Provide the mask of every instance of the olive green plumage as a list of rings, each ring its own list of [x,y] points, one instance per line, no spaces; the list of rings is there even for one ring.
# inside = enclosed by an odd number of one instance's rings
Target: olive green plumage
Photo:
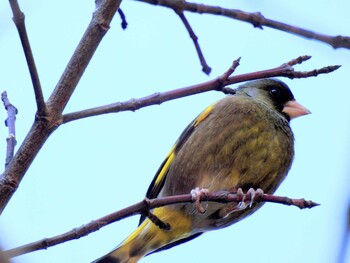
[[[283,82],[273,79],[264,79],[246,83],[235,90],[235,94],[227,96],[207,108],[187,127],[178,140],[159,169],[147,192],[146,197],[151,198],[181,194],[188,194],[193,189],[197,187],[215,191],[223,190],[230,191],[235,191],[240,187],[244,192],[251,188],[260,188],[266,193],[273,193],[286,176],[291,166],[294,154],[294,138],[289,123],[289,119],[310,113],[304,108],[295,102],[294,98],[288,87]],[[196,237],[204,232],[228,226],[251,214],[262,206],[255,204],[249,208],[235,210],[236,204],[229,204],[209,203],[204,214],[193,212],[193,204],[180,204],[153,209],[153,213],[163,221],[170,224],[171,230],[163,230],[153,224],[149,219],[141,218],[139,227],[115,250],[95,262],[106,263],[110,262],[129,263],[136,262],[144,256],[153,252],[173,246]]]

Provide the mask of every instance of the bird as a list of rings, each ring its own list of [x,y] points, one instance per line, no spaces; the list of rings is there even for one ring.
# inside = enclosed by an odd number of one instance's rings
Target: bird
[[[294,156],[294,135],[289,124],[291,119],[312,113],[296,101],[289,87],[282,81],[272,78],[267,78],[247,82],[232,90],[230,94],[209,106],[196,117],[184,130],[160,166],[147,191],[146,195],[149,199],[153,198],[192,193],[194,189],[204,189],[208,191],[246,192],[250,189],[261,189],[264,193],[271,194],[275,191],[285,178],[290,170]],[[147,255],[178,245],[196,238],[205,232],[227,227],[254,213],[263,203],[254,203],[240,207],[238,203],[225,204],[221,203],[208,202],[203,213],[194,211],[194,205],[190,203],[165,206],[151,210],[152,215],[169,227],[166,229],[155,224],[149,217],[141,216],[139,226],[117,248],[92,263],[135,263]]]

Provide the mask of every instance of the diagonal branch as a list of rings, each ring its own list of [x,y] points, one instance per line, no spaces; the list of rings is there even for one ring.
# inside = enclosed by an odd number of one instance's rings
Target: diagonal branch
[[[107,33],[110,23],[120,4],[121,0],[117,1],[106,0],[104,1],[97,1],[95,12],[93,13],[93,17],[75,51],[73,56],[69,62],[59,81],[47,102],[48,106],[53,112],[54,115],[60,115],[63,111],[75,89],[78,83],[89,63],[93,55],[105,34]]]
[[[26,59],[31,78],[35,95],[36,102],[37,106],[38,116],[46,116],[46,105],[44,99],[42,90],[38,73],[35,63],[34,57],[31,48],[30,44],[25,25],[25,14],[21,11],[17,0],[9,0],[10,5],[13,13],[13,20],[16,26],[22,45]]]
[[[170,8],[174,10],[180,10],[192,12],[200,14],[207,14],[218,15],[250,23],[255,27],[262,29],[264,25],[265,26],[289,33],[306,38],[312,40],[316,40],[328,44],[334,48],[343,48],[350,49],[350,37],[346,36],[336,35],[338,36],[331,36],[319,33],[270,19],[264,17],[261,13],[257,12],[253,13],[246,12],[236,9],[229,9],[223,8],[219,6],[214,6],[202,4],[193,3],[185,1],[163,0],[135,0],[138,1],[155,5],[158,5]]]
[[[5,256],[1,247],[0,248],[0,262],[3,263],[10,263],[9,259]]]
[[[128,207],[105,216],[67,232],[50,238],[46,238],[23,246],[5,251],[4,254],[9,257],[13,257],[39,250],[46,249],[49,247],[75,239],[78,239],[91,233],[97,231],[101,228],[128,217],[139,214],[144,214],[151,209],[172,204],[197,202],[193,198],[192,194],[185,194],[183,195],[171,196],[153,199],[146,199]],[[312,201],[308,201],[304,199],[290,199],[292,198],[264,194],[263,196],[254,196],[254,201],[258,203],[263,202],[269,202],[282,204],[290,206],[295,206],[301,209],[310,208],[320,205]],[[243,195],[231,193],[224,191],[208,193],[200,197],[200,201],[224,203],[237,203],[243,200],[250,202],[252,196],[248,194]],[[161,224],[168,224],[165,222],[161,222]],[[161,219],[156,218],[156,221]]]
[[[229,93],[227,88],[225,86],[242,82],[262,78],[275,77],[304,78],[329,73],[339,68],[341,66],[330,66],[310,71],[302,72],[294,71],[293,66],[309,59],[311,56],[302,56],[298,58],[274,68],[260,71],[233,76],[231,76],[238,64],[240,59],[234,61],[233,66],[221,76],[210,81],[186,87],[168,91],[162,93],[158,92],[148,96],[123,102],[118,102],[107,105],[70,113],[63,115],[62,119],[62,123],[67,123],[75,120],[110,113],[115,113],[123,111],[135,111],[146,106],[159,105],[164,102],[192,95],[209,91],[221,91],[225,93]]]
[[[202,66],[202,71],[208,75],[210,74],[211,70],[211,69],[206,62],[206,61],[203,54],[199,44],[198,42],[198,38],[194,32],[192,28],[187,19],[182,11],[175,10],[175,11],[180,18],[189,34],[193,42],[199,58],[200,62]]]
[[[35,158],[37,154],[48,138],[61,123],[62,112],[67,104],[87,66],[99,44],[108,30],[111,21],[116,12],[122,0],[101,0],[96,2],[96,8],[91,21],[59,81],[51,95],[47,103],[47,116],[37,116],[29,132],[9,165],[4,173],[0,175],[0,214],[1,214],[18,187],[26,172]]]

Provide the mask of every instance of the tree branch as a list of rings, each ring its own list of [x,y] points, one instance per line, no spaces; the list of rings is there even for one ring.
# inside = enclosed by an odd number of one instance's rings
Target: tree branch
[[[27,170],[35,158],[37,154],[48,138],[52,133],[61,123],[62,113],[80,79],[99,44],[109,28],[109,25],[122,0],[102,0],[96,2],[96,8],[91,21],[86,30],[72,57],[50,97],[47,103],[47,116],[37,116],[31,128],[16,154],[4,173],[0,177],[0,215],[4,209],[19,185]]]
[[[16,115],[18,112],[17,108],[11,104],[7,96],[7,92],[5,90],[1,95],[1,100],[2,100],[8,116],[6,120],[5,119],[5,124],[8,128],[9,132],[9,134],[6,140],[7,142],[7,147],[5,163],[5,170],[13,158],[14,154],[14,150],[17,143],[16,139],[15,124],[16,119]]]
[[[293,67],[294,65],[299,64],[311,57],[309,56],[302,56],[298,58],[274,68],[260,71],[233,76],[231,76],[235,69],[239,64],[239,59],[234,61],[233,66],[221,76],[210,81],[186,87],[168,91],[162,93],[158,92],[144,97],[123,102],[118,102],[102,106],[65,114],[62,118],[62,123],[67,123],[75,120],[110,113],[115,113],[123,111],[135,111],[146,106],[159,105],[164,102],[192,95],[209,91],[220,91],[228,94],[228,90],[225,86],[242,82],[262,78],[275,77],[304,78],[329,73],[339,68],[341,66],[329,66],[319,69],[303,72],[295,71]]]
[[[22,45],[23,49],[26,59],[32,82],[37,106],[37,114],[40,116],[46,116],[46,105],[44,99],[42,90],[38,73],[35,63],[34,57],[31,48],[30,44],[25,25],[25,14],[21,11],[17,0],[9,0],[10,5],[13,13],[13,20],[16,26]]]
[[[96,8],[91,21],[76,49],[73,55],[53,92],[48,100],[48,107],[54,115],[61,115],[68,102],[93,55],[105,34],[107,33],[111,21],[116,12],[119,7],[121,1],[106,0],[96,2]],[[55,117],[59,118],[62,116],[57,116]]]
[[[5,256],[1,247],[0,248],[0,263],[10,263],[10,262],[6,256]]]
[[[193,42],[199,58],[200,62],[202,66],[202,71],[208,75],[209,75],[211,71],[211,67],[209,67],[207,63],[201,50],[200,46],[198,42],[198,38],[194,32],[192,28],[187,19],[182,11],[175,10],[176,13],[180,18],[189,34]]]
[[[182,203],[194,203],[192,194],[186,194],[182,195],[172,196],[153,199],[146,199],[128,207],[105,216],[67,232],[50,238],[46,238],[20,247],[4,251],[4,254],[9,257],[13,257],[25,254],[31,252],[44,249],[71,240],[80,238],[98,230],[101,228],[125,218],[139,214],[148,214],[148,211],[155,208],[168,205]],[[320,205],[312,201],[307,201],[304,199],[292,199],[290,198],[265,194],[262,196],[255,196],[254,201],[258,203],[263,202],[269,202],[282,204],[290,206],[295,206],[301,209],[310,208]],[[235,202],[238,203],[243,200],[247,201],[251,201],[251,195],[248,194],[242,195],[230,193],[226,191],[219,191],[200,196],[200,201],[208,202],[229,203]],[[161,224],[168,224],[165,222],[158,222]],[[156,221],[160,219],[155,219]]]
[[[180,10],[187,11],[200,14],[207,14],[218,15],[238,20],[245,22],[250,23],[255,27],[262,29],[264,25],[265,26],[289,33],[306,38],[312,40],[316,40],[328,44],[334,48],[343,48],[350,49],[350,37],[338,35],[339,36],[331,36],[322,34],[298,27],[266,18],[259,12],[251,13],[235,9],[229,9],[223,8],[219,6],[215,6],[200,4],[177,0],[178,1],[170,0],[135,0],[137,1],[151,4],[158,5],[170,8],[174,10]]]
[[[126,20],[126,17],[124,13],[120,7],[118,10],[118,13],[122,22],[121,21],[121,26],[124,31],[126,29],[128,24]]]

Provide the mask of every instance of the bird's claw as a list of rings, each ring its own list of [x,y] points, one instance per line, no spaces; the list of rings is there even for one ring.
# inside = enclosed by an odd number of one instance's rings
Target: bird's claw
[[[192,200],[195,204],[195,207],[196,211],[202,214],[204,214],[206,211],[207,207],[203,207],[201,203],[201,197],[204,196],[208,196],[206,195],[210,192],[209,191],[208,189],[205,189],[197,187],[195,189],[191,190],[190,194],[192,195]]]
[[[247,207],[251,208],[254,202],[254,200],[261,198],[264,194],[263,190],[260,189],[260,188],[256,190],[252,188],[249,189],[245,195],[243,191],[241,188],[239,188],[233,192],[237,195],[237,199],[240,200],[238,204],[234,203],[226,206],[219,211],[219,216],[223,218],[224,218],[235,212],[237,212],[246,209]],[[248,201],[245,201],[249,195]]]
[[[255,190],[256,189],[250,188],[247,192],[245,196],[241,188],[239,188],[236,194],[242,197],[241,203],[240,201],[238,205],[237,205],[239,209],[244,209],[248,207],[251,208],[256,198],[257,199],[261,199],[264,194],[263,190],[259,188]],[[245,200],[248,195],[250,200],[251,201],[247,202]]]

